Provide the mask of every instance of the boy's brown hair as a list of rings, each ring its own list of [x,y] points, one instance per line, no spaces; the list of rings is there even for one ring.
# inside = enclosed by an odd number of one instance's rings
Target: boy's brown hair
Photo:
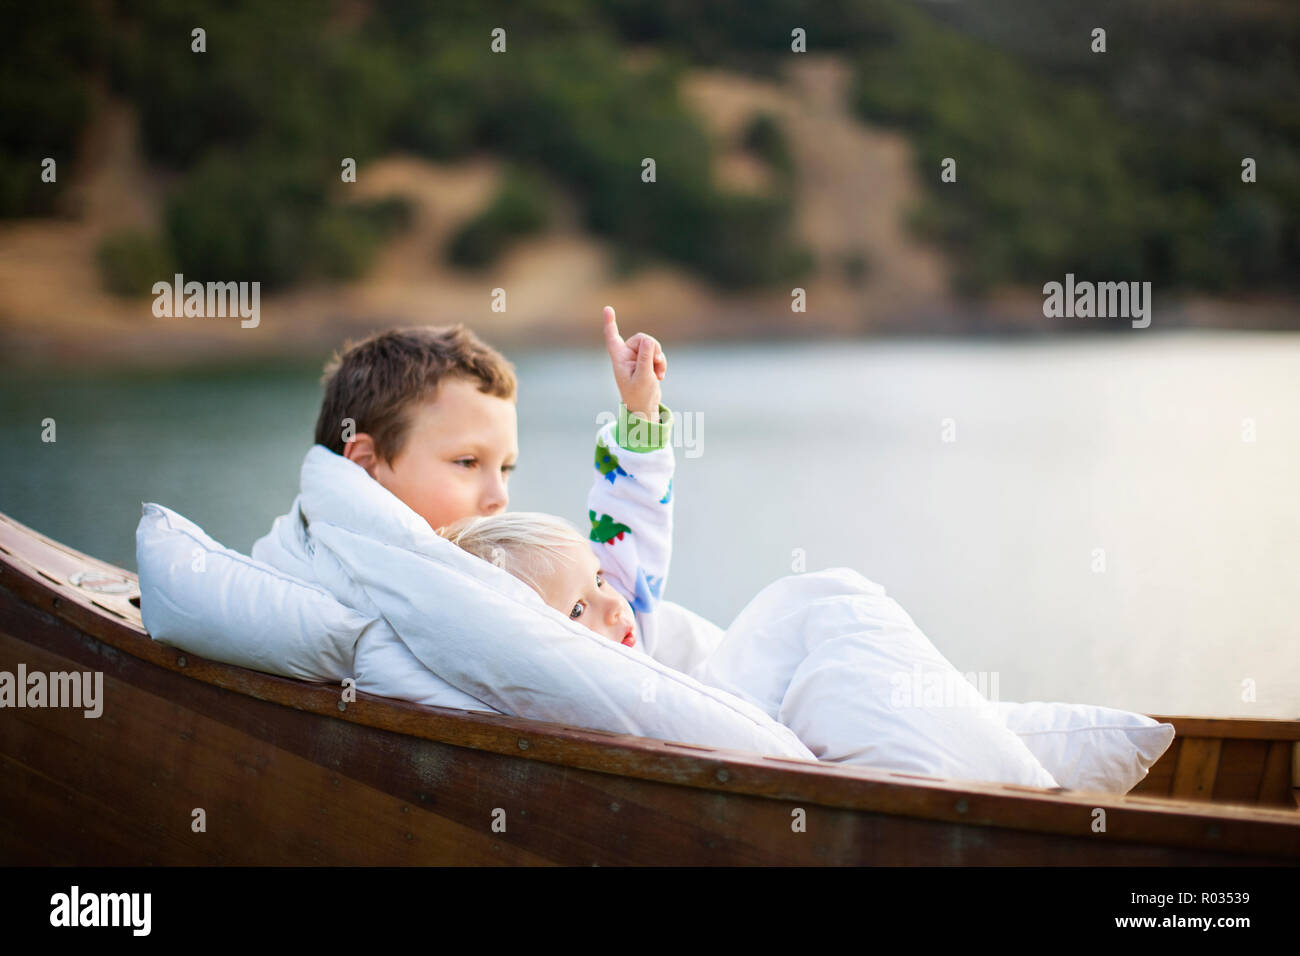
[[[355,433],[367,433],[373,438],[376,456],[389,463],[402,451],[410,429],[412,408],[435,395],[442,380],[460,378],[477,381],[481,392],[513,401],[516,395],[516,380],[512,364],[461,324],[442,327],[426,326],[378,332],[356,343],[349,341],[326,363],[321,381],[326,390],[315,430],[315,442],[339,454],[344,454],[344,419],[352,418]]]

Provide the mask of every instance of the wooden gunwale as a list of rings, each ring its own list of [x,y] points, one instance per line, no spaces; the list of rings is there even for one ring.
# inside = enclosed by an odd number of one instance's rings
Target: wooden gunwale
[[[51,629],[41,646],[75,660],[94,664],[101,644],[178,675],[260,700],[330,718],[502,756],[729,794],[742,794],[851,810],[1074,837],[1086,834],[1096,809],[1106,810],[1107,828],[1100,840],[1300,860],[1300,815],[1291,810],[1154,797],[1058,791],[942,779],[772,757],[560,725],[502,715],[434,708],[359,694],[356,702],[342,706],[338,688],[303,683],[199,658],[150,640],[128,595],[91,595],[69,582],[70,575],[87,567],[136,581],[131,573],[74,551],[0,514],[0,600],[76,630],[77,640]],[[1180,736],[1300,741],[1300,721],[1193,717],[1157,717],[1174,724]]]

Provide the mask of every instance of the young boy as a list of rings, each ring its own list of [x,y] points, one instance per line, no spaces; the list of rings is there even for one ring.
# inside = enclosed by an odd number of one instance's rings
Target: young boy
[[[326,392],[316,426],[315,441],[363,467],[376,480],[436,528],[472,515],[491,515],[507,509],[508,479],[517,462],[516,381],[511,363],[461,325],[445,328],[422,327],[377,333],[337,354],[325,368]],[[641,333],[624,342],[618,332],[613,308],[605,308],[605,338],[626,409],[658,423],[658,385],[636,374],[639,362],[661,379],[667,364],[657,341]]]
[[[492,514],[504,510],[508,502],[507,480],[517,458],[516,381],[511,363],[459,324],[448,328],[420,327],[379,332],[335,355],[324,371],[325,394],[316,425],[315,441],[356,464],[434,526],[470,514]]]
[[[468,517],[500,514],[509,505],[508,481],[517,461],[516,382],[511,363],[461,325],[444,328],[427,327],[385,331],[348,346],[325,366],[325,395],[316,426],[315,442],[353,462],[436,529]],[[619,456],[665,448],[672,413],[659,403],[659,383],[667,364],[658,342],[644,333],[622,340],[612,307],[604,309],[604,336],[622,399],[617,430],[597,449],[612,488],[619,475]],[[372,642],[363,635],[350,660],[339,659],[324,679],[336,680],[356,676],[358,687],[389,696],[451,706],[470,706],[423,673],[415,659],[397,661],[400,650],[389,642]],[[277,519],[269,533],[253,545],[252,556],[302,580],[318,581],[318,571],[311,566],[310,515],[303,510],[300,496],[289,513]],[[661,594],[663,572],[641,576],[642,604]],[[410,670],[414,675],[400,687],[392,683],[390,675]],[[367,674],[385,674],[382,683],[371,684]],[[627,539],[606,522],[611,538]],[[705,636],[716,640],[715,628]]]

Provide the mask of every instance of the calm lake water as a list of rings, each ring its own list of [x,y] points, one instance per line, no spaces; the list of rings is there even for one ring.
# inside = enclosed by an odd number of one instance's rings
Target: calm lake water
[[[673,348],[663,396],[679,417],[675,552],[666,595],[724,626],[763,585],[797,568],[852,567],[885,586],[960,670],[995,675],[1001,700],[1076,700],[1156,713],[1300,717],[1300,336],[1188,332],[1076,340],[822,343]],[[222,543],[244,552],[292,502],[321,396],[315,369],[146,378],[12,376],[0,386],[0,510],[64,543],[135,570],[134,531],[141,501],[160,502],[190,517]],[[597,413],[615,408],[617,396],[603,351],[513,353],[520,378],[520,467],[512,481],[512,509],[550,511],[582,523]],[[45,418],[55,419],[57,442],[40,440]]]

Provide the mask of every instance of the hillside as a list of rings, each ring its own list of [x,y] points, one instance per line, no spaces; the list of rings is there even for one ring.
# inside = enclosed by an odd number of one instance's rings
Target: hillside
[[[1041,286],[1070,272],[1093,279],[1152,282],[1159,327],[1300,328],[1295,260],[1300,254],[1300,168],[1297,164],[1300,17],[1289,4],[1102,0],[1087,10],[1056,0],[954,4],[930,0],[843,0],[809,9],[792,0],[671,5],[642,0],[426,5],[299,0],[270,12],[251,1],[194,0],[183,12],[164,0],[112,6],[89,0],[51,0],[16,9],[0,39],[0,345],[26,360],[155,361],[323,352],[348,335],[391,323],[467,321],[500,343],[587,342],[601,306],[613,302],[630,321],[676,340],[779,336],[1086,331],[1076,321],[1043,318]],[[179,272],[191,281],[260,281],[262,323],[248,331],[229,319],[154,319],[148,289]],[[509,52],[486,42],[495,23],[509,23]],[[206,49],[191,50],[189,32],[196,15],[206,24]],[[1099,55],[1087,38],[1103,20],[1112,45]],[[805,27],[811,53],[791,51],[792,22]],[[355,158],[359,181],[340,182],[339,158]],[[58,182],[39,179],[45,157],[59,158]],[[1242,156],[1258,162],[1258,181],[1242,181]],[[794,287],[807,290],[807,312],[790,311]],[[954,182],[937,175],[952,156],[962,172]],[[658,164],[655,182],[640,179],[645,157]],[[496,288],[506,290],[506,311],[490,309]]]
[[[492,155],[441,164],[410,155],[388,155],[361,167],[353,199],[405,196],[414,210],[409,229],[386,242],[363,277],[347,283],[319,283],[262,297],[260,327],[243,331],[234,320],[154,318],[151,298],[123,299],[104,292],[94,259],[97,241],[118,228],[159,228],[166,181],[142,159],[136,115],[127,105],[106,96],[80,146],[80,157],[62,218],[0,223],[0,315],[9,349],[48,359],[160,360],[319,351],[374,325],[466,321],[501,343],[592,341],[602,305],[614,302],[628,321],[673,341],[773,334],[818,335],[931,326],[955,308],[946,295],[947,271],[942,259],[908,234],[903,223],[917,192],[910,152],[901,135],[861,124],[847,106],[848,70],[836,57],[807,57],[779,84],[724,70],[691,70],[682,83],[683,98],[708,129],[719,153],[715,176],[723,189],[761,193],[771,188],[769,171],[739,143],[748,121],[762,112],[775,116],[786,131],[793,156],[798,235],[825,267],[806,282],[810,310],[791,319],[789,291],[723,292],[684,268],[661,262],[622,276],[608,241],[590,235],[562,187],[553,185],[554,219],[545,234],[519,241],[482,274],[450,266],[440,253],[459,226],[476,214],[497,190],[504,164]],[[490,290],[507,289],[507,312],[490,311]]]

